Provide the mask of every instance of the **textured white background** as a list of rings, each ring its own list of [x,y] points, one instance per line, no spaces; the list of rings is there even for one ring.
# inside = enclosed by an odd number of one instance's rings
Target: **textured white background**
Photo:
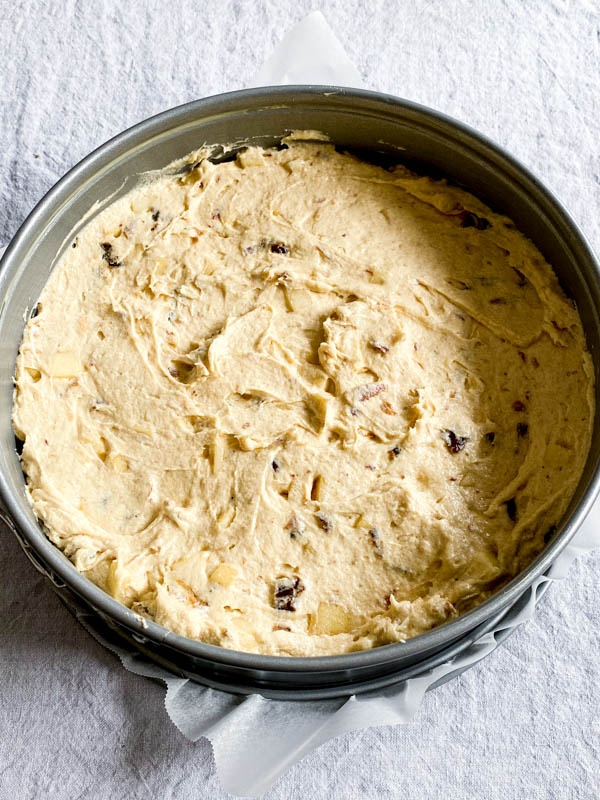
[[[554,189],[600,251],[600,17],[597,0],[394,0],[321,2],[261,0],[219,3],[67,0],[57,3],[0,1],[0,244],[8,241],[35,202],[73,164],[119,130],[170,106],[247,84],[284,33],[308,12],[320,7],[370,88],[398,94],[437,108],[466,121],[511,150]],[[578,561],[566,581],[552,586],[534,621],[516,632],[506,645],[468,673],[427,696],[416,719],[406,727],[376,729],[347,735],[320,748],[277,782],[266,798],[382,798],[503,800],[507,798],[599,798],[600,695],[600,555]],[[208,743],[190,744],[167,722],[161,687],[127,672],[71,619],[42,578],[32,570],[13,539],[2,529],[0,539],[0,797],[112,800],[153,797],[177,800],[226,797],[218,783]]]

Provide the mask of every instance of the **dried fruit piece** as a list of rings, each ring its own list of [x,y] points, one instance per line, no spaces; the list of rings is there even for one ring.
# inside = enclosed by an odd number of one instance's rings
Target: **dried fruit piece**
[[[392,457],[396,457],[401,453],[401,449],[400,447],[396,445],[389,452]]]
[[[450,279],[446,279],[446,283],[447,283],[457,289],[464,291],[469,291],[473,288],[468,284],[461,280],[453,278],[448,278]]]
[[[275,242],[270,245],[270,251],[275,254],[285,255],[289,255],[289,249],[284,243],[280,242]]]
[[[491,444],[493,444],[495,440],[495,432],[489,432],[485,434],[485,439]]]
[[[516,499],[511,497],[506,503],[506,509],[509,517],[511,521],[515,522],[517,517],[517,512]]]
[[[258,148],[251,148],[246,150],[242,151],[237,154],[237,160],[240,165],[245,168],[253,166],[262,166],[264,163],[263,152]]]
[[[526,409],[524,403],[519,400],[515,400],[513,404],[513,409],[517,412],[522,412]]]
[[[103,251],[102,257],[109,267],[110,268],[116,268],[122,266],[122,262],[118,261],[118,260],[114,255],[112,251],[112,245],[106,242],[99,244]]]
[[[557,527],[556,525],[552,525],[546,532],[544,535],[544,543],[546,543],[547,544],[554,535],[556,533]]]
[[[512,267],[513,270],[516,274],[518,279],[517,281],[517,285],[521,287],[525,286],[527,283],[527,279],[525,275],[518,269],[514,267]]]
[[[273,460],[271,465],[274,472],[276,473],[279,471],[280,467],[279,463],[275,460]]]
[[[491,223],[485,217],[480,217],[473,212],[466,210],[458,215],[461,221],[461,227],[465,228],[472,227],[476,228],[478,230],[485,230],[491,227]]]
[[[295,514],[294,512],[285,527],[286,530],[289,530],[289,534],[291,539],[295,539],[300,538],[303,534],[305,530],[305,525],[302,519]]]
[[[524,437],[527,435],[528,431],[528,424],[523,422],[519,422],[518,424],[517,422],[517,433],[519,437]]]
[[[380,558],[383,556],[382,546],[381,541],[381,537],[377,529],[371,528],[368,532],[375,550],[376,555]]]
[[[210,575],[208,580],[215,582],[226,588],[230,585],[237,576],[237,569],[233,566],[222,562]]]
[[[352,630],[352,618],[341,605],[325,603],[320,603],[316,613],[309,614],[308,629],[309,633],[313,635],[335,635]]]
[[[298,576],[285,576],[277,579],[274,589],[273,602],[274,608],[278,610],[291,611],[296,611],[294,603],[296,599],[305,589],[304,585]]]
[[[65,352],[63,353],[55,353],[51,358],[48,371],[50,376],[56,378],[71,378],[78,376],[80,369],[80,364],[79,360],[75,354],[71,352]]]
[[[389,347],[383,344],[376,341],[370,341],[369,345],[372,349],[384,355],[389,352]]]
[[[325,532],[329,532],[332,528],[332,522],[330,518],[323,512],[319,512],[315,515],[321,527]]]
[[[451,453],[455,454],[463,450],[469,440],[469,438],[465,436],[457,436],[451,429],[446,429],[442,431],[442,437],[446,446]]]

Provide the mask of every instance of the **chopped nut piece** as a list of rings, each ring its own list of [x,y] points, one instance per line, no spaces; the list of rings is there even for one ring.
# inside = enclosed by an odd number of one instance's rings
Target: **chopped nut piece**
[[[384,355],[389,352],[389,347],[381,343],[374,341],[370,341],[369,345],[372,349]]]
[[[469,440],[469,438],[465,436],[457,436],[452,430],[446,429],[442,431],[442,437],[448,449],[454,454],[455,454],[463,450],[466,444]]]
[[[128,461],[123,455],[117,455],[111,459],[111,463],[114,470],[118,472],[124,472],[128,470]]]
[[[189,604],[195,608],[200,607],[204,607],[208,606],[208,602],[198,597],[191,587],[183,581],[179,579],[175,579],[175,581],[185,592],[187,596],[186,599]]]
[[[332,523],[329,517],[322,512],[320,512],[315,515],[321,527],[324,531],[329,532],[332,527]]]
[[[296,599],[304,590],[304,585],[298,576],[292,576],[278,578],[274,588],[273,605],[276,610],[292,611],[296,610],[294,603]]]
[[[385,413],[389,415],[396,415],[396,412],[394,410],[392,406],[388,401],[384,400],[381,404],[381,407],[384,412]]]
[[[222,562],[210,575],[208,580],[217,583],[226,588],[230,586],[230,585],[237,576],[237,568],[231,565]]]
[[[321,498],[321,494],[323,486],[322,476],[316,475],[314,477],[311,485],[310,498],[313,502],[316,501],[318,502]]]
[[[217,518],[218,525],[222,528],[226,528],[230,525],[234,518],[236,514],[235,507],[232,505],[226,508],[221,512]]]
[[[213,473],[216,474],[219,470],[222,464],[224,455],[227,445],[225,437],[217,433],[213,443],[210,447],[210,459]]]
[[[376,383],[366,384],[361,387],[359,392],[358,399],[360,402],[364,402],[381,393],[387,390],[387,388],[385,384],[381,382],[374,382]]]

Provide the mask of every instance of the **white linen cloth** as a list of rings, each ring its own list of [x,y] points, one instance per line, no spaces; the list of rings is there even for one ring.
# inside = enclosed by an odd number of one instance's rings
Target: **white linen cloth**
[[[422,797],[597,797],[599,782],[595,771],[598,703],[597,581],[592,567],[600,562],[597,554],[577,562],[566,581],[554,585],[534,619],[480,666],[426,697],[420,712],[407,727],[371,729],[331,741],[279,780],[267,796]],[[35,200],[73,163],[108,136],[151,113],[192,98],[245,85],[274,40],[311,7],[307,4],[225,3],[204,21],[200,4],[174,3],[174,14],[137,0],[124,8],[109,2],[100,8],[69,6],[58,20],[43,5],[29,2],[6,7],[0,32],[4,104],[0,106],[2,214],[0,242],[8,240]],[[409,4],[325,4],[323,10],[358,66],[366,86],[403,95],[447,111],[493,136],[531,166],[570,207],[592,240],[598,243],[598,164],[594,145],[599,133],[596,67],[598,63],[597,14],[583,3],[417,3]],[[8,535],[0,537],[3,603],[0,609],[3,673],[0,736],[0,797],[217,797],[222,796],[205,739],[190,745],[161,716],[159,687],[128,674],[75,625]]]

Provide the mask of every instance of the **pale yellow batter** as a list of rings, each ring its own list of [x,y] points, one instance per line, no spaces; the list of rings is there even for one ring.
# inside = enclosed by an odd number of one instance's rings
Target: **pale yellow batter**
[[[52,539],[88,577],[125,604],[177,633],[230,648],[280,655],[335,654],[407,639],[450,619],[483,600],[523,568],[544,547],[575,489],[588,451],[594,409],[592,369],[579,318],[541,254],[511,223],[465,192],[399,168],[388,171],[336,152],[330,144],[290,141],[287,150],[248,149],[231,162],[215,165],[196,152],[183,171],[172,167],[98,214],[71,244],[53,272],[25,333],[18,360],[14,426],[24,445],[22,457],[32,503]]]

